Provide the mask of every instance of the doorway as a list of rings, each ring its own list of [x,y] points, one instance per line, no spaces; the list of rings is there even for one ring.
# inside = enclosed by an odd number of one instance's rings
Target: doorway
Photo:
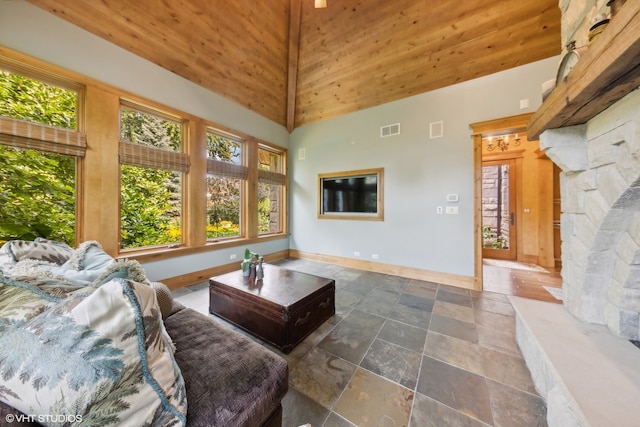
[[[515,209],[516,195],[516,162],[512,159],[504,160],[482,161],[482,254],[483,258],[489,258],[507,260],[516,260],[517,254],[517,226]]]
[[[543,274],[548,274],[549,269],[555,269],[559,248],[557,236],[560,196],[554,189],[554,165],[540,149],[538,141],[530,141],[527,137],[526,129],[531,113],[471,124],[474,149],[474,201],[475,209],[474,222],[475,238],[474,289],[483,290],[485,259],[492,265],[544,269]],[[504,277],[512,281],[515,269],[504,273]],[[488,280],[495,282],[496,276],[492,273]],[[490,186],[494,189],[493,195],[487,193]],[[529,275],[533,270],[521,270]]]

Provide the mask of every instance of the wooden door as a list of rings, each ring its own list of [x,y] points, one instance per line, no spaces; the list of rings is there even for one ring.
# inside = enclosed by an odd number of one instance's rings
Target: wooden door
[[[482,258],[489,258],[509,260],[516,260],[517,254],[516,244],[517,240],[517,222],[515,206],[516,200],[516,162],[514,159],[482,161]]]

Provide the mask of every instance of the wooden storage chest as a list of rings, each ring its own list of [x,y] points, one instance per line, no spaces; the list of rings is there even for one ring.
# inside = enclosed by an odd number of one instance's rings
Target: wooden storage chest
[[[271,344],[288,353],[314,330],[329,318],[335,314],[335,280],[294,271],[271,265],[264,265],[264,278],[260,280],[251,279],[243,276],[240,270],[214,277],[209,280],[210,296],[210,312],[229,321]]]

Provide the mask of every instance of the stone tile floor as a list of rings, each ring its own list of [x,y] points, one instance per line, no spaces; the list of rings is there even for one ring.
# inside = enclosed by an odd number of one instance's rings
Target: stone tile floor
[[[290,372],[290,389],[283,401],[283,427],[295,427],[308,423],[314,427],[387,426],[433,427],[454,426],[468,427],[483,426],[546,426],[546,405],[535,391],[530,375],[515,341],[515,321],[513,308],[505,295],[488,292],[481,293],[434,283],[375,273],[308,260],[288,259],[274,263],[283,267],[336,280],[336,315],[322,325],[287,356],[271,347],[288,361]],[[203,283],[175,291],[173,298],[208,315],[208,283]],[[233,326],[210,314],[215,320],[233,328]]]

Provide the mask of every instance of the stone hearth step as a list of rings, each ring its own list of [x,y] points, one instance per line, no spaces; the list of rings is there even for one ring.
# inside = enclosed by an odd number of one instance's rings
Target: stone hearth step
[[[530,371],[537,390],[547,403],[547,419],[549,427],[562,426],[638,426],[638,408],[640,404],[640,350],[628,341],[611,333],[606,326],[583,323],[571,316],[561,305],[515,297],[509,297],[516,312],[516,338]]]

